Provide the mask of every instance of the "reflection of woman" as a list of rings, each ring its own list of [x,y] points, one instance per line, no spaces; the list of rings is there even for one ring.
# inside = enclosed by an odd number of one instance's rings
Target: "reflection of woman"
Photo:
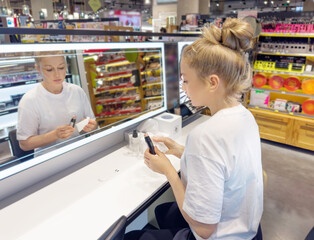
[[[245,57],[244,51],[250,48],[253,34],[253,29],[246,23],[237,19],[228,19],[223,25],[221,30],[214,25],[204,29],[203,38],[184,48],[181,61],[181,71],[183,79],[183,89],[191,99],[193,106],[208,106],[212,114],[211,118],[197,126],[191,131],[186,141],[185,148],[169,138],[160,137],[153,139],[158,142],[163,142],[169,149],[167,153],[181,158],[181,179],[165,154],[155,148],[156,155],[151,155],[147,149],[144,156],[146,165],[154,171],[166,176],[171,186],[177,202],[172,204],[166,203],[156,208],[156,218],[161,230],[151,230],[130,232],[124,239],[152,239],[174,240],[189,239],[234,239],[253,240],[256,235],[263,209],[263,187],[260,140],[258,127],[252,114],[238,102],[239,96],[250,86],[251,72],[248,61]]]
[[[50,52],[45,52],[36,57],[36,68],[42,77],[43,81],[24,95],[19,104],[18,111],[18,118],[17,139],[19,140],[20,146],[24,151],[45,147],[64,141],[66,139],[79,135],[75,128],[69,125],[72,117],[76,118],[77,123],[90,116],[89,123],[84,127],[83,131],[88,132],[95,130],[97,126],[92,109],[85,93],[79,86],[64,82],[66,74],[67,65],[64,57],[62,53]]]

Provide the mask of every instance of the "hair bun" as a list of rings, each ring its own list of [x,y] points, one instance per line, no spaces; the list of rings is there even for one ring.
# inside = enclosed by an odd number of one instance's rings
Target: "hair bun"
[[[244,21],[237,19],[233,18],[235,19],[227,19],[224,23],[221,30],[222,44],[227,47],[228,47],[236,51],[244,51],[250,49],[252,45],[252,40],[254,32],[253,29],[250,24]]]
[[[220,29],[216,26],[212,24],[204,27],[202,31],[203,38],[204,38],[211,43],[215,45],[217,45],[221,43],[221,39],[222,37],[221,33],[221,29]]]

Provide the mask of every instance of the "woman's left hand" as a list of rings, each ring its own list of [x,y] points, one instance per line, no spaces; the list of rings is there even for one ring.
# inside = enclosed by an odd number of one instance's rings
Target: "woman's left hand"
[[[156,146],[154,147],[156,154],[156,155],[151,154],[149,151],[149,149],[146,150],[144,154],[144,161],[147,166],[152,170],[155,172],[165,175],[167,175],[167,172],[174,169],[170,161],[165,155],[163,152],[161,152]]]
[[[84,132],[89,132],[95,130],[97,128],[97,124],[96,120],[92,119],[90,119],[88,123],[83,129]]]

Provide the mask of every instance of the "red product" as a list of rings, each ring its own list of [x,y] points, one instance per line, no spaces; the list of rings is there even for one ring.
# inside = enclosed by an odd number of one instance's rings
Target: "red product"
[[[284,79],[281,77],[277,75],[275,75],[271,77],[270,76],[268,84],[270,85],[272,89],[279,89],[283,87],[284,83]]]
[[[302,109],[304,113],[311,115],[314,115],[314,100],[309,99],[311,100],[306,100],[302,105]]]
[[[265,85],[267,81],[267,80],[265,76],[261,74],[257,74],[253,76],[253,85],[258,88],[259,88]]]
[[[295,77],[291,77],[287,78],[284,82],[284,87],[290,91],[294,91],[300,88],[301,84],[299,79]]]

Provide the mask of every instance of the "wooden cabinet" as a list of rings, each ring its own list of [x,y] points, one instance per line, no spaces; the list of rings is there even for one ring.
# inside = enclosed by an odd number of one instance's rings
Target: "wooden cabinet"
[[[286,114],[270,112],[266,110],[255,109],[250,107],[249,109],[254,116],[259,128],[261,138],[294,146],[314,151],[314,119],[307,119],[300,117],[291,116]]]
[[[298,119],[294,121],[294,127],[293,129],[294,133],[293,140],[294,138],[294,143],[293,145],[303,148],[307,149],[312,150],[314,151],[314,120],[308,120]]]

